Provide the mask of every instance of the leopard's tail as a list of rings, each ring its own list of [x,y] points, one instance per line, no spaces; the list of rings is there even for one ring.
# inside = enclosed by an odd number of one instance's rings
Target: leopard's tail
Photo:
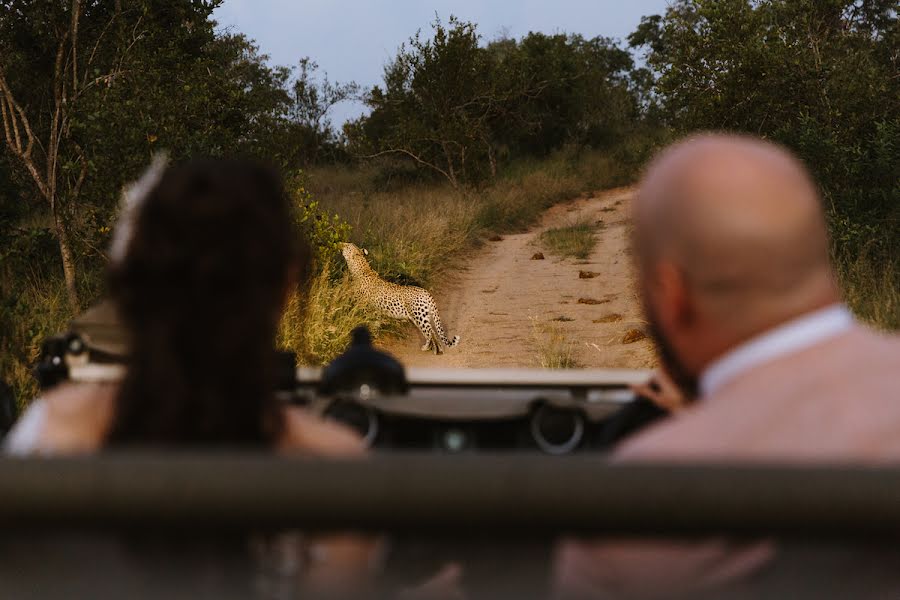
[[[455,336],[451,339],[449,339],[445,332],[442,322],[436,308],[433,315],[433,326],[441,340],[446,347],[452,347],[457,346],[460,340],[460,336]]]

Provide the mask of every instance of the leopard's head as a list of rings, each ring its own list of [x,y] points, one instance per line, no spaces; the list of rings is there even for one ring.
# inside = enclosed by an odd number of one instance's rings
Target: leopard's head
[[[351,272],[355,273],[369,266],[366,258],[368,255],[368,251],[360,248],[354,244],[344,242],[340,244],[341,252]]]

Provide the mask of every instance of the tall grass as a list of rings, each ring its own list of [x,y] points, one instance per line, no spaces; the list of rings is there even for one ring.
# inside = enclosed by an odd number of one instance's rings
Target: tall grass
[[[586,259],[592,251],[596,241],[595,236],[598,226],[595,222],[588,220],[581,220],[566,226],[549,229],[541,234],[540,239],[541,244],[551,253],[564,258],[568,257],[582,259]]]
[[[501,233],[523,229],[535,221],[548,206],[584,193],[632,181],[633,167],[606,154],[565,152],[546,159],[521,161],[507,167],[504,174],[486,186],[457,190],[445,183],[423,181],[419,174],[381,163],[313,168],[307,174],[307,186],[324,209],[339,215],[352,226],[352,241],[369,249],[372,266],[387,280],[440,288],[441,276],[454,268],[492,232]],[[349,340],[349,332],[358,324],[367,324],[378,338],[397,334],[400,328],[396,322],[382,321],[375,312],[357,304],[349,282],[333,278],[334,269],[326,269],[332,275],[321,274],[306,296],[290,298],[278,343],[297,352],[303,363],[323,364],[342,351]],[[61,277],[43,276],[16,283],[17,297],[0,305],[0,376],[12,385],[21,403],[27,403],[38,391],[31,372],[44,338],[65,330],[70,317]],[[99,273],[84,272],[84,278],[102,280]]]
[[[900,259],[896,258],[891,262],[890,257],[882,257],[865,252],[856,257],[839,257],[835,259],[836,270],[845,301],[859,318],[878,328],[890,331],[900,330]]]
[[[530,226],[550,205],[587,193],[632,182],[645,151],[637,147],[630,153],[566,152],[541,160],[524,160],[508,166],[503,175],[484,187],[456,190],[444,183],[425,182],[404,174],[387,176],[384,165],[370,164],[313,168],[308,174],[308,187],[324,208],[343,217],[352,227],[352,241],[369,248],[371,265],[386,279],[401,283],[414,283],[440,290],[442,276],[463,263],[467,255],[490,234],[518,231]],[[353,327],[366,323],[378,339],[399,334],[398,323],[381,319],[377,313],[358,303],[350,281],[334,277],[330,268],[315,278],[307,294],[290,298],[279,335],[279,344],[296,352],[305,364],[325,364],[345,348]],[[31,371],[45,337],[63,331],[71,317],[61,277],[32,275],[16,284],[16,299],[3,299],[0,317],[0,376],[13,385],[21,405],[38,393]],[[895,252],[889,257],[866,254],[834,261],[846,300],[859,317],[885,330],[900,330],[900,266]],[[559,326],[534,327],[540,364],[557,368],[574,366],[573,352]]]
[[[33,274],[26,279],[19,288],[15,302],[0,306],[4,312],[0,321],[0,375],[12,386],[20,409],[38,394],[38,384],[32,373],[40,354],[41,345],[46,338],[65,330],[72,315],[63,281]]]
[[[387,333],[393,324],[382,320],[358,299],[354,285],[347,276],[332,282],[327,271],[322,271],[312,281],[306,293],[295,292],[289,298],[282,317],[277,340],[278,347],[294,352],[301,364],[314,365],[323,365],[346,348],[350,340],[350,334],[355,327],[366,324],[375,336]]]
[[[574,344],[566,335],[562,328],[557,325],[549,323],[541,323],[534,318],[532,335],[536,351],[536,362],[543,368],[554,369],[577,368],[578,364],[575,358],[575,349]]]
[[[621,163],[605,153],[562,153],[542,161],[530,160],[513,164],[503,176],[480,188],[455,189],[442,182],[415,182],[400,186],[383,184],[378,167],[370,165],[352,169],[331,166],[309,170],[307,186],[324,208],[339,215],[352,226],[352,241],[369,250],[371,264],[384,277],[395,282],[433,285],[441,274],[453,266],[490,233],[520,231],[532,224],[549,207],[559,202],[577,197],[581,194],[632,182],[636,168]]]

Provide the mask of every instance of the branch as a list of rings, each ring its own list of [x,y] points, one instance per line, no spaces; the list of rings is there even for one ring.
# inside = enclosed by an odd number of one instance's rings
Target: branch
[[[0,92],[4,93],[0,101],[0,110],[2,110],[2,116],[4,128],[5,138],[10,149],[14,154],[22,154],[21,141],[16,121],[16,116],[14,108],[10,105],[8,109],[9,100],[4,87],[0,85]],[[0,79],[0,84],[4,83]]]
[[[84,152],[79,144],[73,142],[75,148],[79,153],[78,159],[80,163],[81,167],[79,174],[72,192],[72,198],[75,199],[80,195],[80,192],[86,178],[88,170],[88,162],[85,156]]]
[[[48,187],[42,178],[32,158],[32,151],[35,138],[25,111],[21,107],[15,100],[5,78],[5,73],[0,65],[0,106],[3,120],[5,137],[10,151],[22,161],[26,169],[33,179],[38,189],[45,199],[49,200],[50,196]],[[21,134],[19,130],[19,120],[24,129],[27,145],[23,149]]]
[[[88,65],[94,64],[93,63],[100,44],[108,30],[111,26],[118,16],[118,12],[115,12],[101,31],[100,35],[97,38],[92,50],[88,61]],[[85,73],[86,75],[87,71],[86,69]]]
[[[69,37],[68,30],[63,36],[59,43],[54,66],[54,109],[52,115],[52,120],[49,133],[48,148],[46,155],[46,176],[47,198],[50,203],[51,211],[55,211],[56,189],[56,166],[58,155],[61,129],[60,125],[63,107],[66,101],[66,87],[65,80],[66,74],[63,67],[64,49]]]
[[[430,168],[442,174],[451,184],[454,188],[458,187],[454,177],[453,177],[444,170],[434,164],[424,160],[407,149],[397,148],[395,149],[389,149],[369,155],[363,155],[359,158],[371,159],[390,154],[403,154],[408,156],[420,164]]]
[[[72,86],[73,96],[77,93],[78,85],[77,72],[77,54],[78,32],[81,10],[81,0],[73,0],[72,5],[71,30],[71,47],[72,51],[71,55],[72,73]]]

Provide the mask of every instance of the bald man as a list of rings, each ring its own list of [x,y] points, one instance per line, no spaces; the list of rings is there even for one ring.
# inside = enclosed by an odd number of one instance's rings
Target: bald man
[[[644,309],[666,370],[694,401],[689,407],[625,443],[614,455],[615,461],[851,461],[869,463],[900,460],[900,339],[872,332],[857,324],[842,302],[829,261],[828,239],[817,188],[801,163],[784,149],[756,139],[706,134],[673,145],[650,165],[633,206],[635,254]],[[565,542],[560,545],[555,568],[557,595],[564,598],[689,596],[738,579],[762,574],[778,553],[774,543],[737,544],[717,540],[697,543],[609,542]]]

